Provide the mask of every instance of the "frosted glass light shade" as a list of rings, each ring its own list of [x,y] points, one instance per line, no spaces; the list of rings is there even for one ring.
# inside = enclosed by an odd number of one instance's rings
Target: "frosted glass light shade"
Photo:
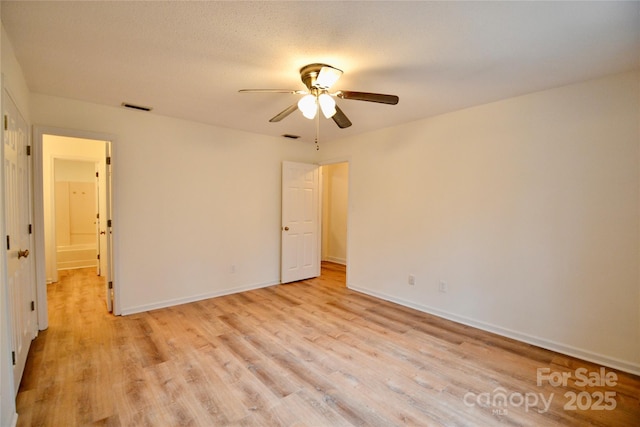
[[[321,109],[323,114],[327,119],[333,117],[336,113],[336,103],[332,96],[325,93],[319,95],[318,100]]]
[[[316,96],[309,94],[301,98],[298,103],[298,107],[304,116],[309,119],[313,119],[316,116],[318,108],[316,101]]]
[[[338,69],[331,67],[325,66],[321,68],[316,79],[314,86],[321,89],[327,89],[331,87],[342,75],[342,71]]]

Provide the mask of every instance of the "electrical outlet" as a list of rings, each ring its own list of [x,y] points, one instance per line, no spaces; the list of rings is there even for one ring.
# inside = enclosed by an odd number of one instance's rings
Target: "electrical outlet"
[[[413,286],[414,284],[415,286],[415,276],[413,275],[409,275],[408,278],[408,284]]]
[[[440,281],[438,290],[440,291],[438,292],[444,293],[448,292],[448,286],[446,282],[444,281]]]

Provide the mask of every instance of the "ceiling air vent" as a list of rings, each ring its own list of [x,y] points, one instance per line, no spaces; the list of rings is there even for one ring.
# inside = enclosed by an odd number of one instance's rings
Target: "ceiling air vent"
[[[286,138],[293,139],[299,139],[300,137],[299,135],[287,134],[283,134],[282,136]]]
[[[152,107],[150,107],[142,106],[124,102],[120,105],[126,108],[142,111],[144,111],[148,112],[152,110]]]

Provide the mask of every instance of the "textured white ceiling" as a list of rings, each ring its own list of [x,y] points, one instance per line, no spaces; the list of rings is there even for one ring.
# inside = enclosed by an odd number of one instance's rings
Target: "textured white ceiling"
[[[2,0],[1,17],[31,91],[114,106],[124,101],[154,107],[153,113],[270,135],[297,134],[312,142],[316,126],[297,112],[277,124],[267,120],[297,100],[298,96],[286,94],[238,94],[241,88],[280,88],[303,89],[298,70],[307,63],[324,62],[345,71],[333,89],[379,92],[399,95],[401,101],[395,106],[348,100],[337,101],[354,125],[341,131],[331,120],[321,120],[320,139],[325,140],[361,133],[475,105],[623,71],[640,68],[640,2],[224,2],[144,1],[34,2]]]

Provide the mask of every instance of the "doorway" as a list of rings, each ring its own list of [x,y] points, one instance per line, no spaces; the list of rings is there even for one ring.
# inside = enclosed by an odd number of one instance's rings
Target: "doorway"
[[[349,189],[349,163],[345,162],[326,164],[321,167],[322,183],[322,206],[321,221],[322,225],[321,248],[321,261],[347,266],[347,252]]]
[[[330,162],[323,165],[289,162],[283,162],[282,176],[281,271],[281,284],[320,276],[325,269],[320,267],[328,263],[341,267],[344,273],[348,274],[347,257],[348,214],[349,208],[348,194],[349,182],[349,162],[345,160],[338,162]]]
[[[44,128],[36,128],[34,138],[34,155],[35,171],[34,188],[37,202],[35,207],[36,229],[41,231],[37,236],[38,253],[43,254],[36,265],[39,272],[38,295],[40,301],[46,301],[47,285],[58,281],[58,272],[70,268],[90,268],[105,282],[105,304],[107,310],[118,314],[112,275],[113,265],[111,218],[111,152],[112,138],[106,135],[99,135],[83,132]],[[49,310],[44,303],[44,308],[39,309],[38,317],[47,320]]]

